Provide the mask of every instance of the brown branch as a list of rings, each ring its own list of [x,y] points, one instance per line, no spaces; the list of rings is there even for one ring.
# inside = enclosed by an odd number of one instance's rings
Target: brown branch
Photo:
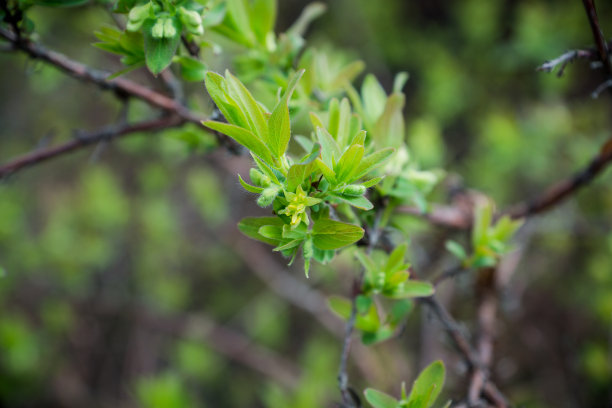
[[[60,53],[47,49],[40,45],[20,38],[12,32],[0,27],[0,36],[10,42],[15,49],[23,51],[33,58],[41,60],[54,66],[73,77],[88,82],[94,83],[102,89],[112,90],[121,98],[132,97],[143,101],[154,107],[160,108],[168,112],[173,113],[190,122],[199,123],[205,118],[189,110],[177,101],[151,89],[124,78],[107,79],[110,73],[94,69],[75,61]]]
[[[433,296],[426,298],[420,298],[420,302],[428,306],[442,324],[457,350],[463,357],[472,373],[477,371],[483,369],[482,362],[478,353],[474,350],[469,341],[461,331],[458,324],[439,301]],[[497,407],[508,407],[507,399],[490,379],[485,378],[482,390],[483,396],[493,403]]]
[[[0,166],[0,179],[14,173],[19,170],[77,150],[81,148],[107,140],[143,131],[155,131],[180,125],[184,120],[176,116],[172,116],[159,119],[145,121],[134,124],[130,124],[115,126],[110,126],[94,132],[78,134],[72,141],[53,147],[46,149],[32,152],[23,156],[13,159],[6,163]]]
[[[568,179],[557,182],[533,199],[526,202],[516,204],[503,213],[510,215],[514,219],[532,216],[549,210],[559,204],[595,179],[612,161],[612,138],[601,149],[599,153],[589,162],[588,166]]]
[[[583,4],[585,8],[595,42],[596,44],[600,59],[604,66],[609,76],[612,75],[612,62],[610,59],[608,45],[604,38],[603,33],[600,27],[594,2],[594,0],[582,0]]]
[[[471,213],[465,211],[457,206],[434,205],[430,211],[425,213],[416,207],[412,206],[401,206],[396,209],[396,213],[418,216],[428,221],[432,224],[442,227],[454,229],[466,229],[470,227],[472,223],[472,217]]]
[[[477,341],[477,353],[480,366],[475,368],[472,373],[468,394],[468,401],[471,406],[476,405],[479,401],[489,376],[489,370],[492,362],[497,306],[496,275],[496,268],[488,268],[480,271],[477,283],[477,303],[478,301],[477,313],[478,329],[479,333]],[[504,406],[492,401],[497,407]]]

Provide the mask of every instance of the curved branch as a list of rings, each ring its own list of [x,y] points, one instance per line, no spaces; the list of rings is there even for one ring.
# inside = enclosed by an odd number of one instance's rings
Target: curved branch
[[[117,126],[110,126],[90,133],[80,134],[71,141],[57,146],[42,150],[33,152],[11,160],[0,166],[0,179],[9,175],[19,170],[74,151],[87,146],[103,141],[143,131],[155,131],[179,125],[185,120],[175,116],[164,118]]]
[[[531,200],[514,205],[508,210],[504,212],[514,218],[519,218],[532,216],[547,211],[559,204],[595,179],[612,161],[612,138],[604,145],[600,151],[589,163],[586,168],[578,172],[568,179],[557,182],[551,186],[538,196]]]
[[[151,89],[124,78],[107,79],[110,73],[104,71],[93,69],[81,63],[74,61],[62,54],[48,49],[38,44],[24,40],[8,30],[0,28],[0,36],[10,42],[14,49],[21,50],[33,58],[41,60],[80,80],[93,83],[103,89],[114,91],[121,98],[132,97],[143,101],[154,107],[160,108],[168,112],[173,113],[190,122],[199,123],[206,118],[191,111],[177,101]]]

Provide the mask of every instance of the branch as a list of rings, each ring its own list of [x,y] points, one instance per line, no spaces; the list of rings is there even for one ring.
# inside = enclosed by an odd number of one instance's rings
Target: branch
[[[552,60],[546,62],[535,69],[538,71],[551,72],[556,66],[560,66],[557,74],[558,78],[562,76],[565,68],[569,63],[571,63],[577,59],[596,60],[600,60],[596,50],[592,49],[583,50],[581,49],[569,51]]]
[[[434,205],[432,209],[427,213],[423,213],[419,208],[412,206],[401,206],[396,209],[396,213],[418,216],[428,221],[432,224],[442,227],[454,229],[466,229],[470,227],[472,223],[472,215],[457,206]]]
[[[458,324],[439,301],[433,296],[426,298],[420,298],[420,302],[428,306],[433,312],[442,324],[445,330],[449,336],[458,352],[461,354],[468,365],[470,371],[474,372],[483,368],[480,357],[472,347],[467,339],[461,331]],[[482,389],[483,395],[497,407],[508,407],[507,399],[490,379],[486,379]]]
[[[606,42],[599,24],[596,10],[594,0],[583,0],[583,4],[585,8],[592,32],[597,48],[601,62],[603,63],[608,75],[612,75],[612,62],[610,59],[608,45]]]
[[[39,59],[52,65],[64,72],[78,79],[96,84],[102,89],[114,91],[120,98],[132,97],[143,101],[154,107],[160,108],[168,112],[173,113],[187,121],[199,124],[205,118],[191,111],[175,100],[132,81],[122,78],[107,80],[110,73],[94,69],[70,59],[66,56],[57,52],[49,50],[38,44],[19,38],[15,33],[0,27],[0,36],[10,42],[14,48],[23,51],[33,58]]]
[[[14,159],[0,166],[0,179],[14,173],[19,170],[77,150],[83,147],[98,143],[99,142],[143,131],[155,131],[179,125],[185,121],[175,116],[163,118],[145,121],[134,124],[130,124],[114,126],[109,126],[93,132],[79,134],[71,141],[57,146],[42,150],[36,151]]]
[[[480,271],[477,284],[477,296],[478,300],[477,315],[479,333],[477,343],[477,352],[479,361],[481,365],[473,370],[468,393],[468,401],[470,405],[476,405],[480,399],[489,376],[489,369],[492,362],[494,337],[495,331],[495,323],[497,307],[496,272],[496,268],[488,268]]]
[[[523,203],[516,204],[503,213],[509,214],[513,219],[532,216],[546,211],[554,207],[575,193],[581,188],[587,185],[592,181],[609,165],[612,160],[612,138],[602,146],[599,153],[589,162],[587,167],[565,180],[559,181],[548,188],[538,196],[533,199]]]

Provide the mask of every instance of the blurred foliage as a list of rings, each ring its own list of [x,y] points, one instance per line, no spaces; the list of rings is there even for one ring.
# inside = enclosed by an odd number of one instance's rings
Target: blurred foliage
[[[338,398],[334,384],[340,344],[307,314],[271,294],[249,270],[250,266],[232,246],[232,230],[240,217],[257,212],[251,198],[219,163],[230,162],[245,176],[249,165],[222,152],[210,153],[215,140],[192,126],[157,136],[137,135],[41,165],[0,182],[0,405],[9,407],[52,406],[136,406],[156,408],[214,406],[316,407]],[[439,166],[462,176],[462,185],[488,193],[501,208],[527,197],[584,165],[611,133],[610,102],[604,97],[589,99],[602,76],[580,60],[567,67],[563,77],[534,72],[535,66],[568,50],[593,43],[582,5],[575,0],[427,2],[345,0],[329,2],[329,11],[315,23],[309,39],[324,51],[315,64],[337,74],[355,55],[373,69],[389,92],[396,72],[410,72],[406,93],[407,141],[415,161],[425,168]],[[610,175],[605,175],[561,207],[528,223],[529,243],[512,285],[518,288],[502,306],[505,317],[496,352],[504,361],[494,370],[513,402],[526,407],[598,406],[609,399],[611,376],[609,330],[612,320],[612,277],[609,266],[612,249]],[[110,94],[82,84],[40,63],[15,54],[0,53],[0,94],[9,96],[0,101],[0,161],[49,142],[66,140],[74,128],[93,129],[116,119],[120,104]],[[210,345],[181,332],[170,333],[137,316],[142,307],[162,319],[205,313],[286,356],[294,357],[302,371],[298,389],[289,390],[229,360]],[[118,61],[89,45],[97,41],[91,29],[112,23],[103,1],[72,9],[52,9],[33,6],[29,15],[44,43],[88,64],[118,72]],[[396,220],[413,239],[410,247],[417,269],[431,261],[426,254],[436,245],[434,235],[421,221]],[[418,354],[415,336],[419,315],[413,312],[404,336],[390,341],[407,351],[399,358],[412,362]],[[378,387],[399,396],[397,378],[415,378],[415,372],[389,363]],[[290,27],[305,2],[281,0],[278,27]],[[201,82],[186,85],[190,106],[205,111],[211,109]],[[470,315],[471,296],[457,295],[452,311],[460,318]],[[602,1],[598,9],[605,34],[612,30],[612,6]],[[348,287],[339,279],[321,276],[329,293],[348,293]],[[128,112],[131,119],[144,116],[148,108],[138,103]],[[394,361],[391,353],[376,347],[373,352],[382,362]],[[256,54],[237,65],[247,72],[261,57]],[[450,372],[448,395],[461,394],[461,384],[453,384]],[[356,264],[340,259],[338,270],[356,268]],[[254,92],[266,103],[269,88]],[[451,237],[462,244],[469,244],[469,235]],[[466,288],[472,278],[466,275],[456,282]],[[443,202],[445,193],[439,188],[433,192]],[[143,67],[127,76],[142,74]],[[448,254],[442,262],[454,262]]]

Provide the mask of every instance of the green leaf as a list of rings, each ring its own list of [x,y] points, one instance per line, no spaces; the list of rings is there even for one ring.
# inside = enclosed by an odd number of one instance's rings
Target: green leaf
[[[468,258],[467,254],[465,250],[460,244],[455,241],[451,240],[447,240],[445,244],[446,249],[454,255],[461,260],[464,260]]]
[[[288,103],[298,83],[305,70],[300,70],[292,76],[282,97],[276,105],[269,119],[268,124],[270,130],[268,138],[266,141],[271,150],[276,157],[280,157],[285,153],[291,136],[290,129],[290,119]]]
[[[445,380],[445,371],[444,364],[439,360],[432,363],[421,372],[416,381],[415,381],[408,399],[408,407],[413,408],[427,408],[431,407],[440,394]],[[422,404],[416,405],[412,405],[412,401],[422,401]]]
[[[195,82],[204,81],[207,71],[207,66],[201,61],[197,59],[191,57],[185,56],[175,56],[174,61],[180,64],[181,70],[180,68],[181,75],[185,80]]]
[[[362,295],[358,295],[356,299],[355,300],[358,313],[364,314],[368,312],[373,302],[373,300],[371,297]]]
[[[255,39],[250,23],[248,6],[248,0],[227,0],[227,12],[235,24],[236,29],[245,39],[248,45],[252,45],[254,43]]]
[[[252,10],[250,14],[251,19],[250,20],[253,30],[258,42],[262,45],[266,43],[266,37],[269,32],[273,32],[276,19],[277,7],[277,0],[254,0],[252,3]]]
[[[340,149],[338,145],[334,139],[331,135],[325,128],[321,127],[317,127],[316,130],[317,138],[322,147],[322,156],[321,158],[325,165],[331,169],[334,167],[335,160],[337,160],[340,156]]]
[[[373,125],[383,112],[384,110],[387,98],[387,94],[374,75],[368,73],[363,83],[361,90],[364,108],[364,113],[369,125]]]
[[[336,176],[333,170],[325,164],[323,160],[317,158],[316,163],[319,169],[324,176],[330,184],[335,185],[336,183]]]
[[[369,173],[385,163],[389,158],[395,151],[395,149],[390,147],[388,148],[382,149],[364,157],[360,163],[352,176],[352,180],[357,180],[365,176]]]
[[[253,186],[244,181],[240,175],[238,175],[239,181],[241,185],[242,185],[244,189],[252,193],[260,194],[263,192],[264,188]]]
[[[394,333],[394,329],[384,326],[386,327],[381,327],[377,330],[372,332],[364,332],[362,335],[362,343],[367,346],[384,341],[392,337]]]
[[[373,204],[364,196],[356,196],[336,194],[330,194],[333,198],[340,202],[344,202],[350,205],[365,211],[369,211],[373,208]]]
[[[230,97],[227,92],[226,80],[220,75],[214,72],[209,71],[205,76],[205,83],[208,93],[224,116],[230,123],[243,128],[247,128],[248,126],[246,118],[237,105]]]
[[[328,305],[330,309],[340,317],[344,319],[349,319],[351,312],[352,306],[350,300],[340,296],[335,295],[328,297]]]
[[[314,224],[312,230],[313,238],[313,242],[316,247],[320,249],[327,250],[337,249],[351,244],[357,241],[363,237],[364,231],[361,227],[329,219],[319,219]]]
[[[431,284],[427,282],[411,280],[407,280],[397,285],[392,289],[385,292],[384,295],[390,298],[396,299],[400,299],[420,297],[426,297],[430,296],[435,292],[434,288]]]
[[[202,123],[207,127],[213,130],[218,131],[234,139],[235,141],[249,149],[254,154],[258,156],[267,163],[275,163],[270,151],[264,143],[254,135],[251,131],[231,124],[213,121],[203,121]]]
[[[283,227],[285,224],[279,217],[249,217],[241,220],[238,224],[239,230],[244,234],[249,237],[275,246],[279,244],[279,240],[267,238],[259,233],[260,228],[267,226],[272,226]]]
[[[404,120],[402,111],[405,99],[404,95],[400,93],[393,93],[387,100],[384,111],[376,123],[373,132],[375,143],[378,147],[399,147],[403,141],[405,136],[404,131]]]
[[[474,214],[474,221],[472,233],[472,243],[475,249],[476,248],[482,245],[486,245],[488,238],[488,231],[491,224],[492,216],[492,203],[487,203],[485,204],[479,204],[475,207]]]
[[[400,270],[404,264],[404,260],[407,249],[407,245],[405,242],[397,246],[389,256],[386,263],[385,268],[385,272],[388,274]]]
[[[265,142],[269,139],[268,134],[268,126],[266,118],[260,106],[242,82],[240,81],[227,70],[226,69],[225,77],[229,95],[237,104],[239,109],[244,113],[250,129],[261,141]],[[280,157],[276,153],[274,157]],[[274,150],[271,151],[274,155]]]
[[[172,37],[156,38],[152,35],[152,29],[157,20],[147,19],[143,24],[145,58],[147,66],[151,73],[157,75],[170,65],[174,56],[180,40],[181,26],[181,21],[177,18],[173,18],[172,20],[177,33]]]
[[[294,192],[296,188],[304,182],[313,172],[313,170],[317,168],[316,159],[320,156],[321,147],[318,143],[313,147],[313,151],[305,158],[304,162],[292,165],[289,169],[286,180],[287,190],[291,192]]]
[[[398,408],[399,404],[399,401],[387,394],[372,388],[368,388],[364,391],[364,395],[367,401],[375,408]]]
[[[352,175],[357,172],[365,151],[364,147],[361,145],[353,145],[348,148],[338,162],[334,170],[335,171],[338,183],[346,182],[348,183],[353,180]]]

